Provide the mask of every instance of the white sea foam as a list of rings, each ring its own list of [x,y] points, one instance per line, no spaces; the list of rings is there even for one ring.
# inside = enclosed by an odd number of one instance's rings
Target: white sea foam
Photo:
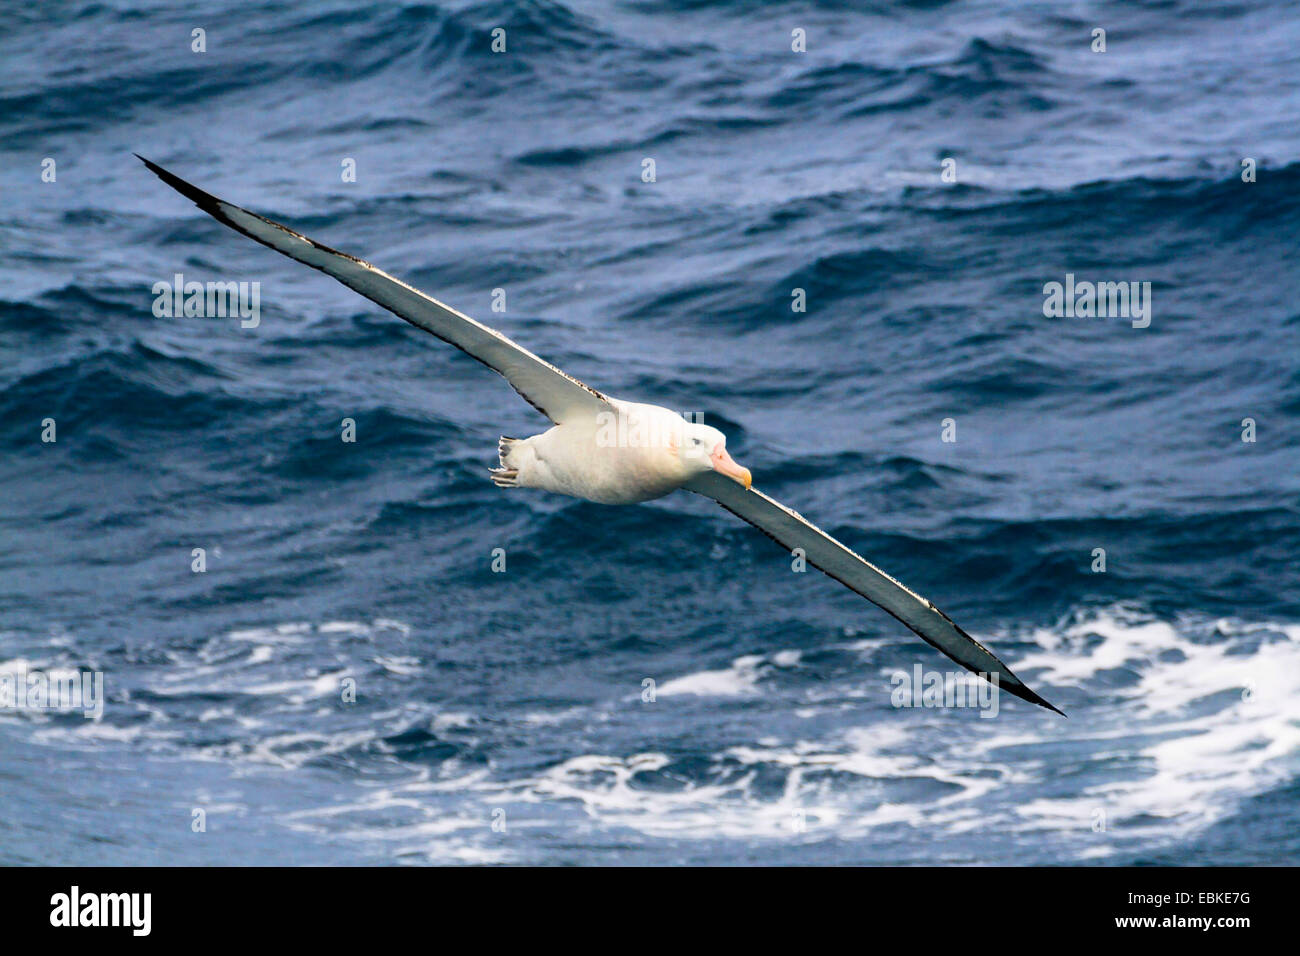
[[[726,669],[700,671],[667,681],[657,687],[657,696],[691,695],[724,697],[749,695],[759,693],[759,680],[773,668],[786,669],[798,666],[802,652],[795,650],[782,650],[769,655],[747,655],[736,658]]]
[[[1140,773],[1090,786],[1076,797],[1031,801],[1022,808],[1026,826],[1050,825],[1054,818],[1092,822],[1100,810],[1112,826],[1116,821],[1172,836],[1212,824],[1230,812],[1243,798],[1290,779],[1300,768],[1300,624],[1261,625],[1227,621],[1166,623],[1114,610],[1077,622],[1064,630],[1039,634],[1044,650],[1019,662],[1019,669],[1042,668],[1042,684],[1072,684],[1086,691],[1090,681],[1105,672],[1122,670],[1137,676],[1134,683],[1109,692],[1105,715],[1077,737],[1092,743],[1097,754],[1118,756],[1140,765]]]
[[[668,697],[678,695],[721,696],[737,696],[757,693],[756,685],[760,675],[759,666],[765,659],[759,655],[750,655],[738,658],[726,669],[698,672],[667,681],[657,688],[657,697]]]
[[[1250,796],[1283,782],[1300,770],[1300,626],[1189,619],[1167,622],[1114,608],[1030,635],[1038,649],[1012,663],[1019,673],[1033,673],[1032,685],[1048,689],[1078,688],[1070,722],[1020,707],[976,728],[946,712],[891,714],[888,722],[830,732],[828,738],[727,748],[713,756],[714,774],[698,774],[666,790],[637,782],[645,773],[674,773],[673,760],[663,752],[572,756],[535,777],[508,785],[543,801],[579,801],[587,814],[609,827],[627,827],[651,836],[681,838],[789,839],[794,813],[804,814],[803,840],[868,838],[875,827],[903,823],[929,834],[1036,831],[1068,858],[1099,859],[1128,848],[1160,846],[1220,821]],[[779,657],[743,656],[725,670],[698,672],[663,684],[659,693],[734,696],[757,693],[763,671]],[[756,772],[774,767],[785,776],[780,795],[755,790]],[[890,787],[915,784],[921,795],[895,800]]]
[[[335,805],[292,813],[291,825],[386,845],[399,857],[448,862],[535,859],[539,847],[491,831],[491,808],[508,807],[511,832],[568,834],[566,840],[630,830],[649,839],[767,841],[878,840],[881,833],[914,833],[918,841],[997,834],[977,859],[1014,863],[1005,834],[1033,833],[1036,853],[1083,861],[1160,848],[1222,821],[1251,796],[1282,784],[1300,772],[1300,625],[1220,621],[1192,616],[1166,621],[1120,607],[1083,614],[1054,628],[988,636],[995,648],[1027,640],[1032,649],[1008,661],[1017,672],[1072,714],[1068,721],[1015,702],[993,720],[971,720],[956,711],[886,709],[864,691],[869,672],[809,683],[799,678],[805,655],[791,649],[738,657],[726,667],[667,679],[657,690],[671,708],[674,698],[753,701],[757,708],[738,723],[735,710],[713,753],[673,755],[667,739],[630,735],[626,723],[651,712],[630,707],[622,690],[604,702],[513,716],[522,728],[556,728],[554,743],[569,739],[568,723],[600,728],[606,740],[639,739],[635,747],[571,754],[545,766],[510,772],[453,757],[436,765],[389,756],[390,787],[349,789]],[[249,720],[244,738],[202,748],[203,759],[274,765],[292,772],[330,755],[372,750],[374,741],[423,722],[435,733],[472,742],[492,733],[497,720],[411,701],[338,727],[314,729],[309,709],[336,693],[344,668],[285,679],[283,669],[253,683],[247,678],[287,654],[303,660],[301,641],[322,640],[323,628],[295,624],[224,635],[252,649],[233,656],[216,647],[210,662],[156,674],[150,689],[165,699],[230,690],[306,714],[302,728],[287,733],[281,719]],[[50,726],[42,731],[48,741],[180,747],[185,736],[169,712],[126,729]],[[205,706],[202,721],[240,718],[237,702]],[[416,659],[396,656],[374,662],[388,673],[406,674]],[[336,627],[328,633],[348,637],[362,630]],[[0,664],[0,671],[32,663],[19,659]]]

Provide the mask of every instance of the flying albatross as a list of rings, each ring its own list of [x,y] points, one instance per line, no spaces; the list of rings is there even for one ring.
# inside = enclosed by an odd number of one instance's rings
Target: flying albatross
[[[1024,700],[1063,713],[1020,681],[999,659],[932,604],[793,511],[751,486],[751,474],[728,455],[724,434],[660,406],[620,401],[585,385],[501,334],[355,257],[323,245],[280,224],[207,193],[137,154],[150,171],[218,221],[278,252],[329,275],[409,323],[453,345],[501,375],[527,401],[554,423],[550,430],[523,440],[501,437],[498,448],[500,465],[489,473],[497,486],[538,488],[606,504],[627,504],[657,499],[681,487],[711,499],[792,551],[801,548],[806,561],[900,620],[917,635],[967,669]]]

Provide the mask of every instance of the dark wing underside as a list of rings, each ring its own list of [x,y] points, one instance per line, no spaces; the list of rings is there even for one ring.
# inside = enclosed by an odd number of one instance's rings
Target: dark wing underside
[[[1031,690],[992,653],[928,601],[867,561],[789,508],[753,488],[746,489],[728,477],[715,473],[708,473],[690,481],[685,488],[712,499],[737,516],[750,523],[787,549],[802,548],[807,562],[894,616],[927,642],[964,667],[987,679],[996,674],[997,686],[1022,699],[1064,715],[1060,710]]]
[[[524,399],[557,424],[571,417],[610,410],[607,398],[495,331],[358,258],[323,245],[276,222],[212,196],[144,158],[138,157],[153,173],[215,219],[258,242],[330,276],[408,322],[453,345],[503,376]]]

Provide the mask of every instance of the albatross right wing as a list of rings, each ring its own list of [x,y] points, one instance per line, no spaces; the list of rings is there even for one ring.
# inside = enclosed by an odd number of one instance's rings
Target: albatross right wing
[[[797,513],[754,488],[746,488],[724,475],[709,471],[685,484],[686,489],[712,499],[789,550],[801,547],[808,562],[901,621],[916,634],[962,666],[986,679],[996,675],[997,686],[1020,698],[1064,715],[1061,711],[1027,687],[997,657],[928,601],[868,562]]]
[[[490,328],[440,302],[358,258],[323,245],[276,222],[222,200],[198,188],[137,154],[138,158],[162,180],[220,222],[274,250],[325,273],[408,322],[453,345],[498,373],[527,401],[558,425],[566,419],[610,410],[609,399]]]

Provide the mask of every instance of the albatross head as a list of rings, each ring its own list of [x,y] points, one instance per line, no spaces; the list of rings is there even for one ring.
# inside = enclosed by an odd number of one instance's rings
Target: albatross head
[[[691,475],[715,471],[733,479],[747,489],[751,486],[752,478],[750,471],[736,463],[726,451],[726,437],[718,429],[699,423],[688,423],[683,432],[681,455]]]

